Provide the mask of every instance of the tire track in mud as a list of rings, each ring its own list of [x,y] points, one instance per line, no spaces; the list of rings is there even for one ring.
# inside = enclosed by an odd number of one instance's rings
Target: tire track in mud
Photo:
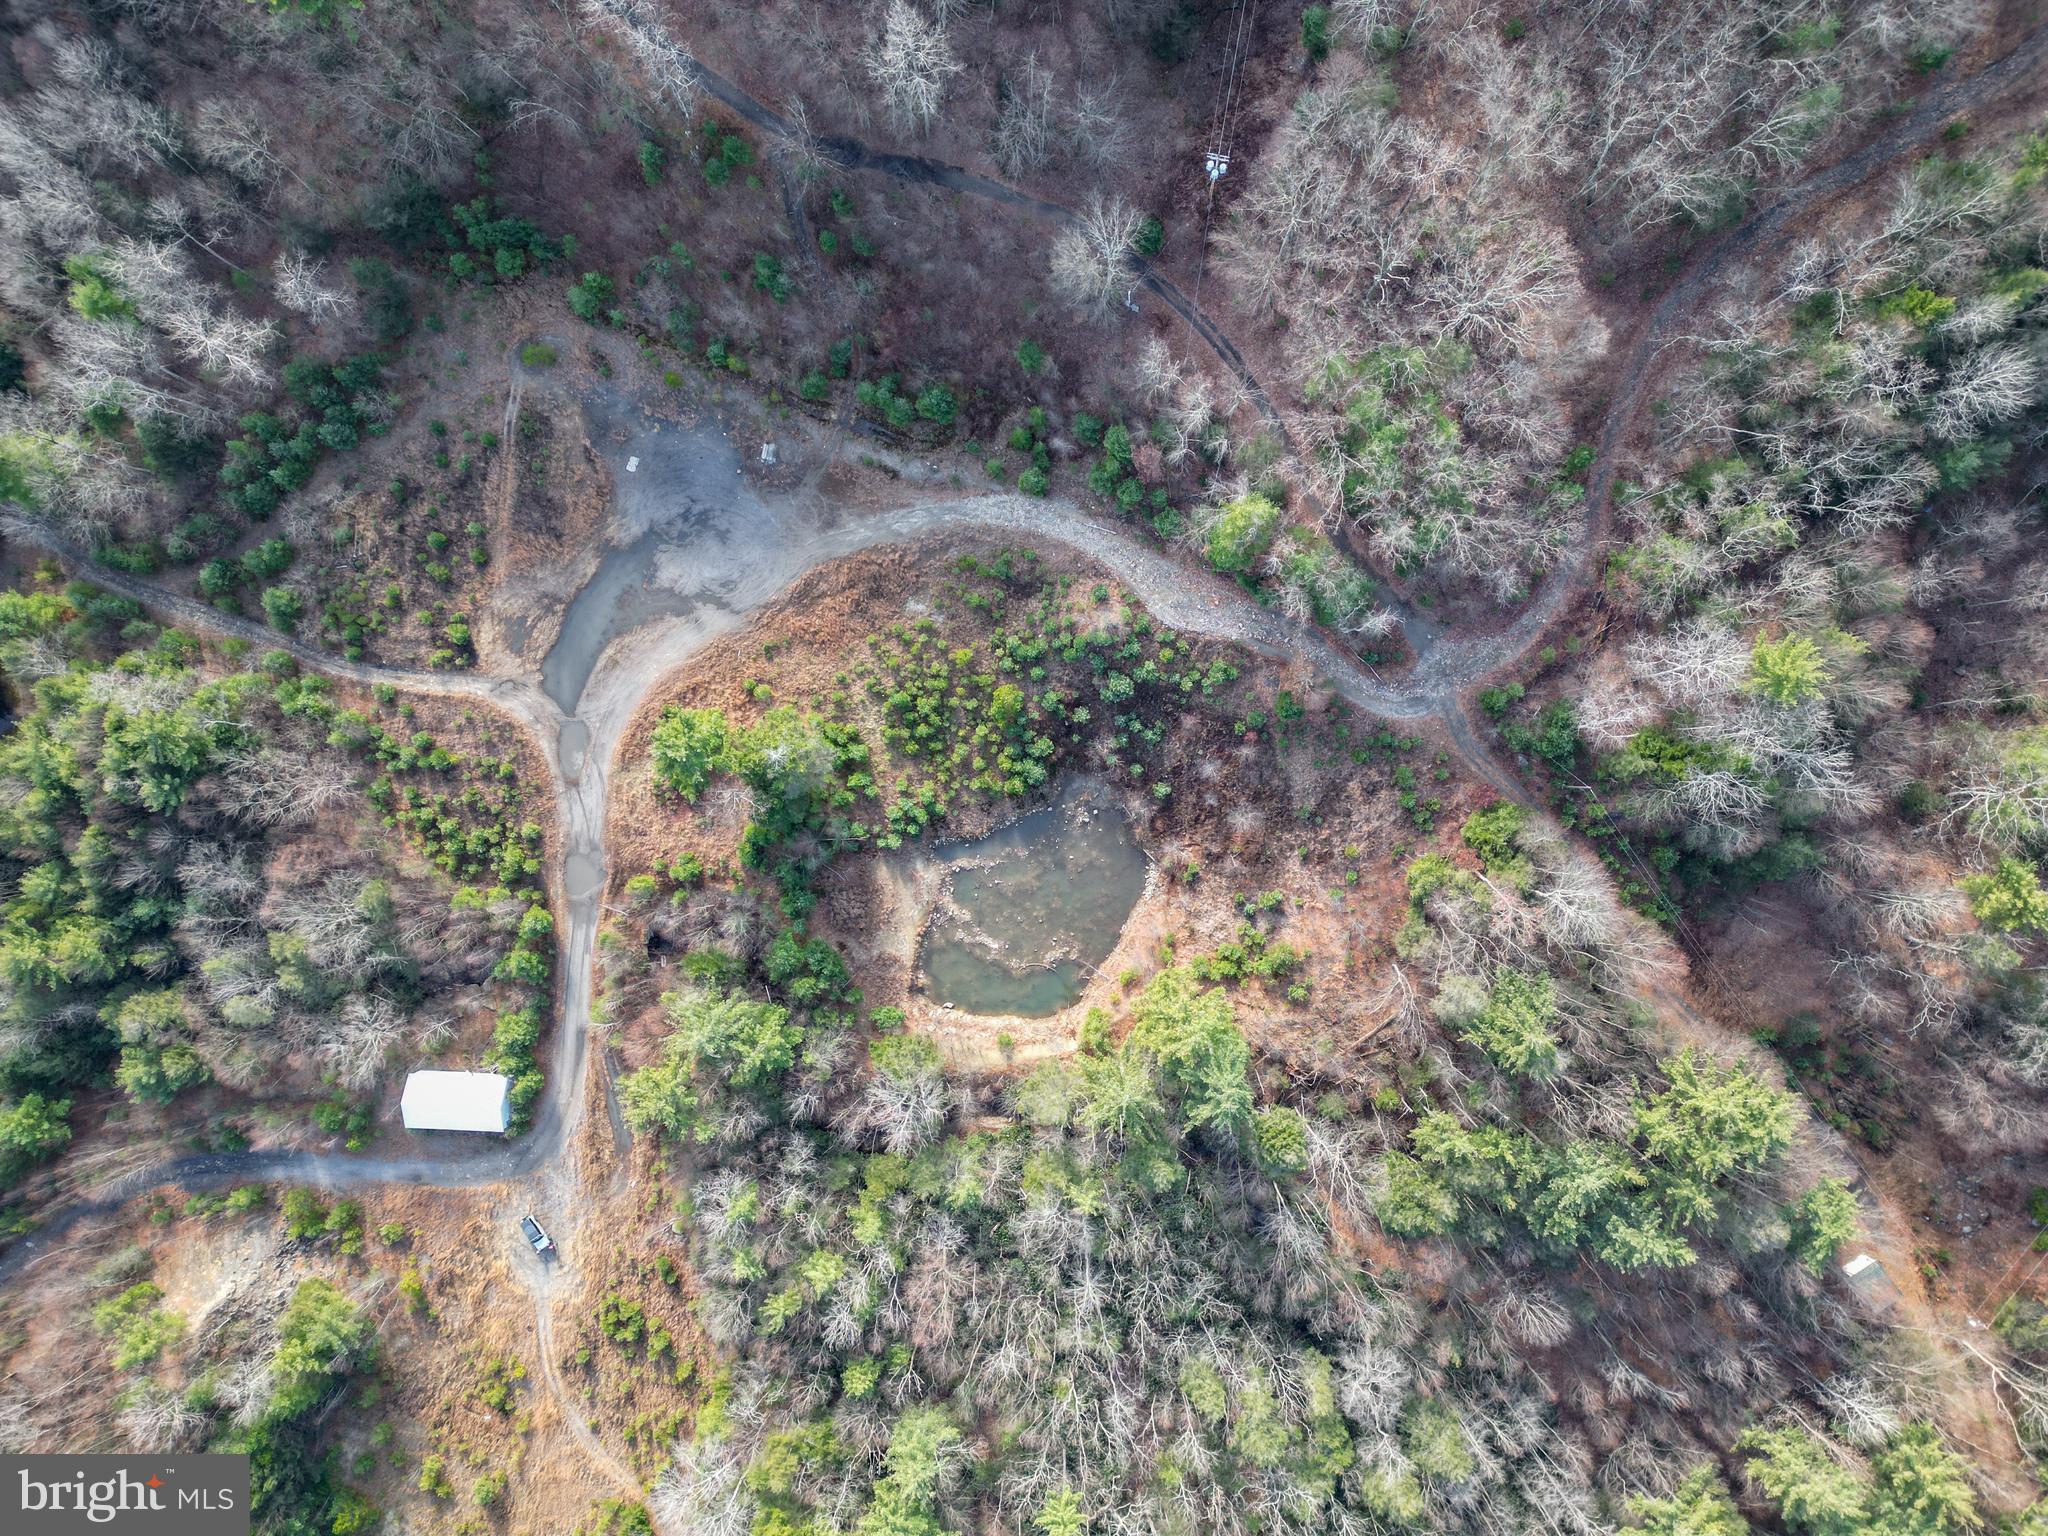
[[[537,1285],[529,1284],[535,1298],[535,1340],[543,1379],[567,1427],[589,1461],[612,1479],[614,1485],[637,1498],[643,1490],[642,1481],[612,1454],[593,1429],[561,1377],[555,1346],[552,1306],[548,1305],[552,1279],[552,1270]]]
[[[241,640],[261,650],[282,650],[308,669],[366,686],[385,682],[416,693],[481,699],[506,705],[534,723],[560,714],[538,689],[518,679],[351,662],[294,636],[236,615],[142,577],[103,566],[85,549],[24,516],[0,520],[0,537],[41,550],[59,559],[93,584],[174,618],[180,625],[198,631]]]

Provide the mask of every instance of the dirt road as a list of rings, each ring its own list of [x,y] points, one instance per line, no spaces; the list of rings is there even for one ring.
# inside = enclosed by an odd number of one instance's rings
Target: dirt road
[[[750,552],[748,591],[684,622],[667,623],[607,652],[570,713],[527,680],[352,664],[140,578],[104,569],[34,525],[13,524],[9,536],[52,552],[88,578],[192,629],[287,651],[308,669],[355,683],[485,701],[511,714],[542,743],[549,761],[563,858],[550,880],[563,921],[558,1016],[547,1087],[528,1135],[507,1143],[452,1142],[400,1158],[302,1152],[206,1155],[176,1159],[143,1168],[103,1188],[93,1200],[59,1209],[0,1259],[0,1283],[29,1270],[77,1220],[167,1183],[198,1189],[242,1182],[284,1180],[338,1189],[390,1183],[456,1187],[498,1185],[547,1197],[540,1175],[557,1163],[579,1125],[585,1100],[595,948],[605,871],[603,839],[610,762],[628,722],[647,691],[716,636],[746,621],[807,571],[860,550],[932,537],[991,534],[1064,547],[1112,572],[1165,625],[1313,668],[1359,709],[1389,720],[1440,719],[1465,769],[1503,795],[1528,803],[1529,793],[1488,748],[1463,709],[1466,690],[1525,655],[1586,587],[1606,527],[1620,455],[1646,405],[1658,355],[1735,258],[1776,236],[1820,202],[1861,182],[1928,138],[1954,113],[1977,106],[2048,67],[2048,27],[2005,58],[1968,79],[1944,82],[1863,150],[1807,180],[1697,255],[1633,342],[1589,475],[1588,516],[1565,559],[1513,625],[1485,637],[1431,637],[1401,680],[1387,681],[1319,631],[1265,610],[1240,587],[1165,555],[1064,500],[995,495],[914,504]],[[947,186],[1071,223],[1073,211],[941,162],[875,152],[851,139],[820,146],[840,164]],[[627,1489],[633,1480],[592,1434],[560,1386],[550,1353],[549,1279],[514,1265],[534,1293],[544,1376],[595,1464]],[[1277,419],[1272,404],[1220,326],[1156,271],[1141,265],[1134,275],[1180,314]],[[765,130],[790,138],[793,125],[701,65],[704,87]],[[547,1214],[566,1244],[575,1242],[574,1201],[555,1194]],[[653,461],[638,485],[658,496],[660,464]]]

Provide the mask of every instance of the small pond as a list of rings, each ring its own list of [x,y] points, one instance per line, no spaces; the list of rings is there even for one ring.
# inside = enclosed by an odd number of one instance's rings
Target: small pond
[[[1145,888],[1147,862],[1120,808],[1101,785],[1073,784],[1051,805],[971,843],[936,849],[932,856],[945,873],[948,891],[926,932],[919,961],[921,980],[933,1001],[975,1014],[1039,1017],[1054,1013],[1079,999],[1091,974],[1115,949],[1124,923]]]

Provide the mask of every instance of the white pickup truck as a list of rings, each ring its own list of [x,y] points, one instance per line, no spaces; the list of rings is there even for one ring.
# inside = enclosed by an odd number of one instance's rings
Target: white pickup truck
[[[521,1228],[526,1239],[537,1254],[544,1257],[554,1250],[554,1243],[547,1233],[531,1215],[523,1215],[520,1219]]]

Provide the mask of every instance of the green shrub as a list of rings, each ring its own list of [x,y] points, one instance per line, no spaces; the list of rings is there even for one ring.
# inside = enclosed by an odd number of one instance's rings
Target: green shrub
[[[436,1498],[445,1499],[453,1496],[454,1487],[448,1476],[446,1458],[434,1453],[424,1458],[417,1484],[418,1489]]]
[[[1236,1024],[1230,1001],[1220,989],[1198,990],[1193,972],[1186,968],[1170,968],[1155,976],[1134,1004],[1130,1045],[1155,1056],[1168,1080],[1177,1090],[1185,1123],[1191,1129],[1202,1125],[1241,1126],[1252,1116],[1251,1090],[1245,1074],[1249,1064],[1249,1049]]]
[[[616,295],[616,286],[609,277],[597,272],[587,272],[568,288],[567,297],[570,308],[578,317],[591,322],[599,321],[613,305]]]
[[[1521,806],[1509,801],[1502,801],[1469,815],[1461,830],[1461,839],[1478,856],[1488,873],[1525,890],[1533,879],[1534,870],[1527,856],[1520,851],[1519,840],[1529,815]]]
[[[1487,1002],[1461,1029],[1462,1036],[1478,1046],[1503,1069],[1519,1077],[1544,1078],[1556,1071],[1560,1047],[1552,1028],[1557,1013],[1553,981],[1548,975],[1501,968]]]
[[[917,397],[916,408],[918,415],[941,426],[952,426],[957,413],[957,402],[951,391],[944,386],[936,383],[929,386]]]
[[[1253,1138],[1256,1156],[1261,1166],[1270,1174],[1288,1175],[1298,1172],[1308,1164],[1307,1126],[1302,1116],[1290,1108],[1276,1106],[1258,1110],[1253,1121]]]
[[[1225,573],[1242,575],[1251,571],[1269,546],[1278,527],[1281,515],[1280,509],[1267,498],[1256,493],[1248,493],[1220,507],[1211,521],[1205,541],[1205,552],[1212,567]]]
[[[265,590],[262,597],[262,605],[272,627],[286,633],[295,632],[302,616],[303,603],[299,593],[291,588],[276,586]]]
[[[770,254],[758,252],[752,258],[752,282],[755,289],[768,293],[777,304],[786,303],[795,291],[793,283],[784,272],[779,260]]]
[[[640,1304],[613,1291],[601,1299],[598,1317],[599,1331],[612,1341],[625,1345],[636,1344],[644,1336],[646,1328],[645,1312]]]
[[[1504,715],[1512,705],[1523,697],[1526,690],[1520,682],[1481,689],[1476,699],[1481,708],[1488,716],[1497,719]]]
[[[136,312],[133,302],[118,291],[109,277],[90,256],[77,255],[64,259],[63,269],[70,284],[68,299],[71,307],[88,320],[101,321],[120,321],[132,319]]]
[[[1966,875],[1960,883],[1973,912],[1986,927],[1999,932],[2048,932],[2048,898],[2034,869],[2022,860],[2006,857],[1992,873]]]
[[[1791,631],[1776,640],[1759,634],[1752,648],[1749,689],[1778,704],[1791,705],[1820,695],[1829,675],[1817,644],[1807,636]]]
[[[1625,1536],[1751,1536],[1752,1529],[1731,1498],[1722,1479],[1710,1463],[1695,1467],[1667,1498],[1642,1497],[1630,1501],[1629,1507],[1634,1523],[1626,1528]]]
[[[558,350],[549,343],[537,341],[525,345],[521,351],[521,362],[529,368],[541,368],[550,367],[558,361]]]
[[[1957,307],[1957,300],[1916,284],[1883,297],[1872,304],[1872,313],[1881,319],[1902,318],[1924,329],[1948,317]]]
[[[94,1305],[91,1316],[96,1330],[113,1341],[113,1367],[124,1372],[152,1362],[183,1334],[183,1318],[157,1305],[164,1292],[152,1282],[144,1281],[129,1287],[118,1296]]]
[[[433,1314],[423,1274],[415,1263],[407,1263],[401,1270],[398,1283],[399,1293],[410,1313],[431,1319]]]
[[[361,1492],[352,1488],[343,1488],[336,1496],[330,1512],[331,1518],[328,1530],[335,1536],[369,1536],[382,1526],[383,1512]],[[368,1470],[359,1466],[358,1471],[366,1476]]]
[[[1301,17],[1300,32],[1302,45],[1311,61],[1320,62],[1328,57],[1332,44],[1330,30],[1331,14],[1327,5],[1314,5],[1306,9]]]
[[[1821,1274],[1837,1249],[1855,1235],[1861,1218],[1856,1197],[1844,1182],[1836,1178],[1824,1178],[1785,1208],[1792,1236],[1788,1251],[1813,1275]]]
[[[664,1013],[673,1028],[680,1053],[716,1068],[723,1080],[738,1090],[769,1091],[792,1066],[804,1033],[785,1007],[736,992],[722,996],[700,992],[666,993],[662,1000]]]
[[[349,1370],[374,1360],[376,1333],[375,1321],[358,1309],[334,1283],[317,1277],[300,1282],[279,1321],[279,1344],[270,1367],[275,1392],[270,1411],[273,1419],[293,1418],[321,1403]]]
[[[1400,1419],[1401,1445],[1417,1471],[1434,1482],[1459,1483],[1471,1475],[1476,1466],[1466,1431],[1454,1407],[1436,1398],[1419,1398],[1411,1402]]]
[[[693,803],[704,790],[712,774],[724,769],[729,745],[729,730],[724,714],[716,709],[674,707],[665,712],[651,737],[650,750],[654,770],[663,784]]]
[[[375,258],[357,257],[348,262],[348,271],[358,290],[364,314],[377,343],[387,344],[400,340],[411,330],[414,320],[412,299],[405,283],[388,263]]]
[[[591,1520],[577,1528],[573,1536],[657,1536],[648,1508],[643,1503],[607,1497],[596,1502]]]
[[[326,1205],[312,1189],[301,1187],[295,1187],[286,1191],[281,1206],[287,1238],[294,1240],[315,1240],[324,1233],[329,1211]]]
[[[152,471],[162,480],[172,483],[203,470],[214,457],[212,445],[206,435],[190,428],[168,416],[145,417],[136,424],[136,438]],[[4,365],[4,355],[0,355],[0,365]]]
[[[726,186],[734,172],[752,164],[754,157],[753,150],[747,141],[737,134],[724,132],[716,123],[706,120],[700,127],[700,139],[704,147],[702,171],[707,183],[715,187]]]
[[[502,1414],[511,1414],[517,1403],[517,1387],[527,1378],[524,1363],[514,1356],[486,1357],[478,1363],[476,1379],[471,1393],[481,1405]]]
[[[536,265],[548,265],[568,254],[572,242],[567,238],[550,241],[530,219],[504,216],[493,200],[482,195],[469,203],[450,206],[449,216],[462,233],[466,248],[452,253],[448,259],[449,270],[460,280],[481,283],[513,282],[522,278]]]
[[[0,1108],[0,1185],[12,1184],[36,1164],[56,1156],[72,1139],[68,1118],[73,1102],[69,1099],[52,1099],[30,1091],[15,1102]]]

